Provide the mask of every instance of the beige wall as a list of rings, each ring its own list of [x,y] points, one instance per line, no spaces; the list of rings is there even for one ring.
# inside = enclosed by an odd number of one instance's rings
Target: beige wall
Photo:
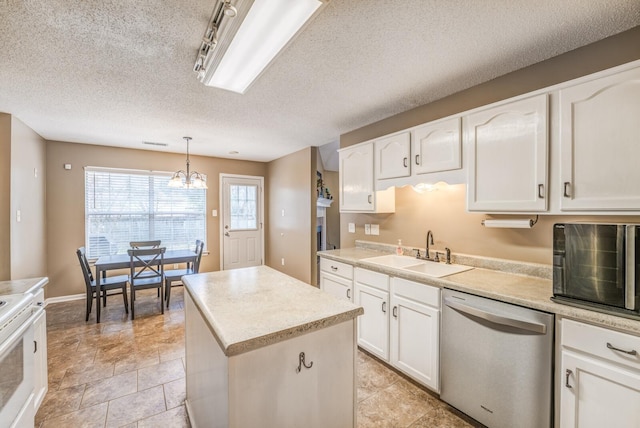
[[[267,265],[307,283],[315,284],[316,262],[315,264],[316,246],[315,226],[316,222],[316,198],[315,200],[317,148],[309,147],[268,163],[267,183],[268,205],[268,224],[266,241],[267,245]],[[283,258],[286,265],[280,264]]]
[[[539,222],[531,230],[505,229],[486,229],[480,225],[480,221],[487,216],[465,212],[465,185],[454,185],[424,194],[418,194],[408,187],[396,189],[396,212],[392,214],[341,214],[341,246],[345,248],[354,246],[355,239],[395,244],[401,238],[404,245],[424,248],[427,229],[433,231],[436,243],[434,247],[441,250],[448,246],[454,252],[549,264],[551,260],[552,241],[551,237],[552,225],[556,222],[577,220],[620,221],[640,222],[640,217],[612,217],[540,216]],[[443,99],[372,124],[341,136],[341,148],[443,117],[565,81],[635,60],[640,59],[640,26],[631,30],[498,78]],[[363,228],[366,223],[380,224],[380,236],[364,235]],[[348,234],[347,225],[350,221],[357,224],[357,234]]]
[[[34,277],[46,276],[47,272],[46,241],[46,205],[45,200],[46,156],[45,140],[16,118],[11,117],[11,202],[10,206],[11,250],[11,279],[20,279]],[[20,222],[17,221],[16,211],[20,211]]]
[[[11,186],[11,116],[0,112],[0,281],[11,279],[11,249],[10,245],[11,239],[11,228],[10,230],[11,216],[10,192]]]
[[[19,120],[11,115],[0,113],[0,280],[20,279],[47,275],[46,239],[45,174],[46,170],[45,149],[45,140]],[[17,221],[17,211],[20,211],[20,222]]]
[[[76,249],[85,243],[84,218],[84,166],[111,167],[163,171],[174,171],[185,167],[185,154],[165,153],[61,142],[46,142],[47,157],[47,250],[50,284],[47,288],[47,297],[53,297],[84,293],[84,287],[81,273],[75,253]],[[219,173],[266,176],[266,163],[195,156],[191,156],[191,168],[207,175],[207,249],[210,254],[203,257],[201,271],[214,271],[220,269],[219,242],[219,217],[211,217],[211,209],[219,209]],[[72,170],[68,171],[63,168],[64,163],[72,163]]]

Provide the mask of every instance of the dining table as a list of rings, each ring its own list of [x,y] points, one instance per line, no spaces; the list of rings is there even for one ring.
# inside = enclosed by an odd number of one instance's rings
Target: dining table
[[[101,278],[106,278],[106,272],[110,270],[125,269],[130,267],[130,256],[127,254],[114,254],[112,255],[102,256],[97,259],[94,264],[96,272],[96,321],[100,324],[100,319],[101,307],[100,303],[101,289]],[[163,265],[182,263],[190,263],[195,261],[196,257],[196,253],[188,249],[180,250],[167,250],[164,254],[163,261]],[[134,260],[134,266],[142,266],[143,262]]]

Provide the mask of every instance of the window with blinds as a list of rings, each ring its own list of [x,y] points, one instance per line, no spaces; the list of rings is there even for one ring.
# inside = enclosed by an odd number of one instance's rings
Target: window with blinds
[[[172,173],[86,167],[85,172],[85,229],[87,257],[94,258],[111,254],[126,253],[130,241],[161,240],[162,246],[168,249],[185,249],[194,247],[196,239],[206,240],[206,190],[171,188],[167,185]]]

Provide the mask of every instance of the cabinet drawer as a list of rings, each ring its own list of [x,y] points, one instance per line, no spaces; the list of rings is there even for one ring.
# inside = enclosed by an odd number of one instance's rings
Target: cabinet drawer
[[[322,271],[329,272],[347,279],[353,279],[353,266],[348,264],[328,259],[321,257],[320,263],[320,267]]]
[[[562,319],[562,346],[566,348],[571,348],[597,356],[635,369],[640,370],[640,337],[635,336],[567,319]]]
[[[356,282],[368,285],[375,288],[385,291],[389,291],[389,277],[388,275],[360,268],[356,268],[355,274],[355,278]]]
[[[440,309],[440,290],[439,288],[395,277],[391,279],[391,290],[394,295],[400,296],[413,301],[431,306]]]

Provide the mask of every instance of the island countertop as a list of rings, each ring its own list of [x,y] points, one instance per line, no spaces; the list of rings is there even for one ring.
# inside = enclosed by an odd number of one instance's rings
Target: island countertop
[[[200,274],[183,277],[185,288],[193,300],[225,355],[230,357],[350,320],[362,314],[364,309],[349,302],[338,299],[312,286],[266,266],[246,268]]]

